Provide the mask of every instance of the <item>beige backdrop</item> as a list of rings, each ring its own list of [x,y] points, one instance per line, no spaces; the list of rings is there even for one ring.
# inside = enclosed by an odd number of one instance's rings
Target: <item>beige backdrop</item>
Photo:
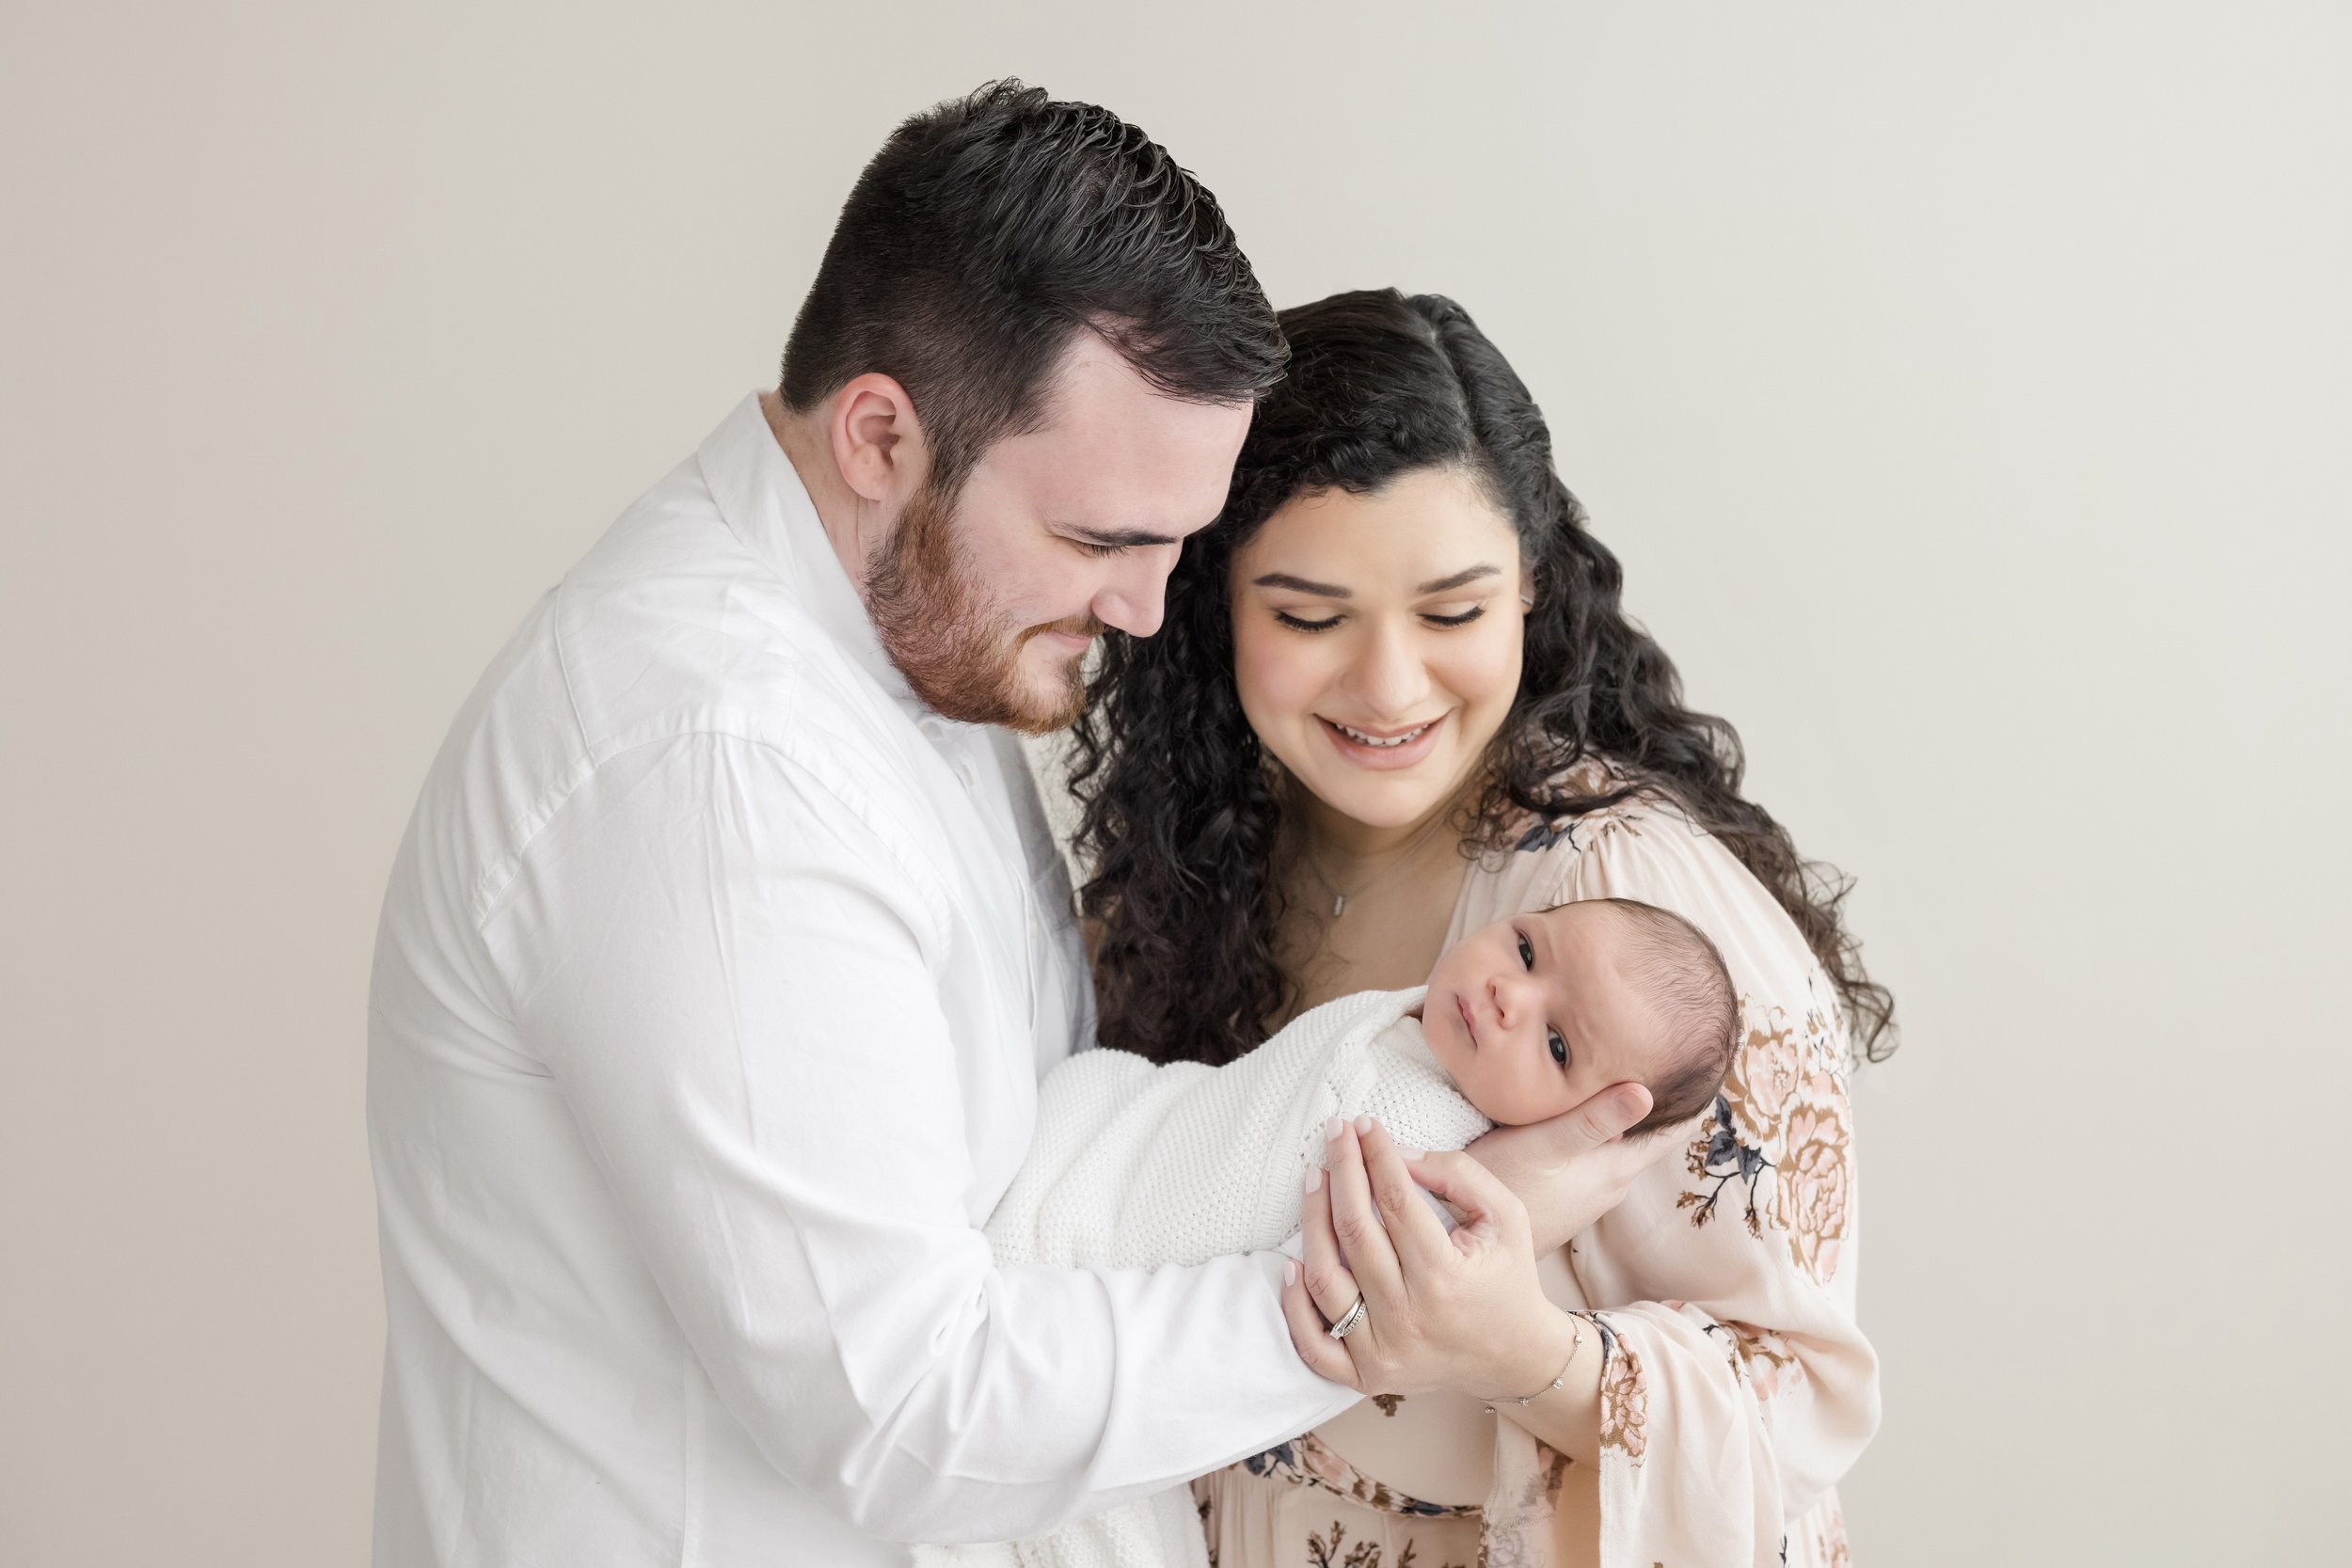
[[[2344,1029],[2348,436],[2352,429],[2352,16],[2341,5],[1349,6],[332,6],[256,4],[9,6],[0,30],[4,342],[0,956],[0,1563],[276,1567],[363,1560],[381,1323],[361,1109],[363,992],[375,905],[411,796],[461,695],[532,598],[771,366],[844,190],[896,117],[1000,72],[1112,104],[1166,141],[1220,194],[1278,304],[1375,283],[1454,293],[1510,352],[1551,415],[1567,475],[1629,567],[1629,600],[1750,744],[1755,794],[1861,880],[1852,912],[1909,1027],[1902,1055],[1863,1077],[1867,1322],[1885,1355],[1886,1426],[1848,1493],[1863,1565],[2342,1560],[2328,1519],[2346,1413]]]

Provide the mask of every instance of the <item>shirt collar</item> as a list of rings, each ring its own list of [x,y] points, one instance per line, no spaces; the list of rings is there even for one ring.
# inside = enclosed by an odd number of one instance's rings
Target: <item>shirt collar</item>
[[[755,392],[746,398],[702,444],[696,458],[721,515],[739,540],[797,591],[815,622],[898,705],[918,718],[930,711],[911,689],[883,648],[862,602],[834,552],[814,505],[794,467],[775,438]]]

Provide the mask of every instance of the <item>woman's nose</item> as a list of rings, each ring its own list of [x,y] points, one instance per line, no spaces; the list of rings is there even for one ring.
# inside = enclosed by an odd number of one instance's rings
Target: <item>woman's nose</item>
[[[1375,626],[1352,673],[1356,696],[1367,705],[1367,719],[1400,721],[1425,716],[1418,712],[1430,687],[1425,668],[1407,631],[1398,626]]]

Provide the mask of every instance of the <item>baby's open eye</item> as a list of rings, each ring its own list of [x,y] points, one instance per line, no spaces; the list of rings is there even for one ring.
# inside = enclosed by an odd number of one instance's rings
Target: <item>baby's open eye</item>
[[[1529,938],[1522,932],[1518,934],[1518,949],[1524,967],[1532,971],[1534,960],[1534,951]]]
[[[1547,1040],[1552,1058],[1557,1064],[1565,1067],[1568,1061],[1568,1050],[1564,1037],[1557,1030],[1548,1031]]]

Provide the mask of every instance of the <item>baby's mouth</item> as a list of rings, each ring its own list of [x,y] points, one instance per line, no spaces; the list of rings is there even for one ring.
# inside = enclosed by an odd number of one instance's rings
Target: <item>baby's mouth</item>
[[[1479,1048],[1479,1042],[1472,1013],[1464,1000],[1457,995],[1455,999],[1457,1010],[1462,1021],[1465,1033],[1474,1052]]]

